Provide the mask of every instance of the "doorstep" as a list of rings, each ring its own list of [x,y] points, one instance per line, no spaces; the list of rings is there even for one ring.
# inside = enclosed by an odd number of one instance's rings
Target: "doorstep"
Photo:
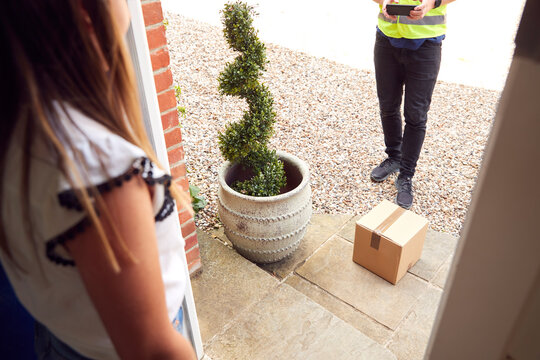
[[[234,252],[221,228],[210,233],[198,231],[203,267],[202,273],[192,279],[192,284],[206,356],[214,360],[225,359],[329,359],[400,359],[407,360],[422,359],[424,354],[450,266],[457,239],[449,235],[429,230],[420,260],[397,285],[392,285],[351,261],[355,222],[359,216],[314,214],[300,247],[291,257],[275,264],[257,266]]]

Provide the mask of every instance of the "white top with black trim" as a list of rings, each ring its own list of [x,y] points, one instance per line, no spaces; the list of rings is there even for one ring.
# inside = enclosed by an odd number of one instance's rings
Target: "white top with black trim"
[[[32,147],[30,164],[29,211],[30,219],[24,218],[20,191],[23,177],[22,164],[23,147],[22,126],[18,125],[11,141],[4,173],[2,213],[9,247],[17,264],[12,263],[4,253],[0,250],[0,260],[19,299],[29,312],[60,339],[84,356],[97,359],[118,359],[117,355],[101,321],[87,293],[73,260],[61,245],[72,239],[77,232],[84,231],[89,222],[68,182],[57,167],[49,149],[43,141],[35,141]],[[185,289],[184,241],[172,213],[175,205],[169,193],[171,177],[148,160],[144,151],[70,107],[62,120],[67,128],[72,143],[82,155],[87,165],[88,185],[95,184],[100,192],[108,191],[135,176],[141,176],[147,184],[154,186],[153,204],[156,236],[159,250],[162,275],[165,286],[169,319],[173,321],[183,300]],[[32,234],[27,233],[28,224],[31,224]],[[67,116],[77,125],[72,125]]]

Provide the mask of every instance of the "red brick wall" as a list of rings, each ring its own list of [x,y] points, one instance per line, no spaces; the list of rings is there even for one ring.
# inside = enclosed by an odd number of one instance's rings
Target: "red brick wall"
[[[172,74],[169,66],[170,60],[166,38],[163,14],[160,0],[141,0],[152,65],[162,122],[171,170],[171,174],[181,189],[188,191],[189,184],[187,177],[184,155],[182,136],[177,109]],[[186,242],[185,250],[189,268],[191,275],[202,268],[194,218],[184,209],[179,209],[179,217],[183,236]]]

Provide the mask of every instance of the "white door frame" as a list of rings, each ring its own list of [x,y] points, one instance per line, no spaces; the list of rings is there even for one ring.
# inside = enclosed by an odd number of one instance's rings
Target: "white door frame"
[[[446,360],[459,359],[537,359],[540,354],[540,303],[530,302],[538,298],[540,282],[540,237],[538,229],[540,218],[540,189],[538,185],[540,174],[538,163],[540,156],[540,104],[537,97],[540,92],[540,52],[537,17],[540,4],[531,0],[527,0],[516,40],[516,52],[498,108],[471,203],[443,296],[426,355],[426,359]],[[536,314],[533,320],[530,314]]]
[[[167,151],[163,132],[158,100],[155,86],[152,65],[147,40],[145,27],[141,4],[141,0],[127,0],[128,5],[131,16],[131,25],[127,37],[128,47],[133,61],[140,98],[141,108],[144,122],[146,129],[159,161],[168,170],[170,171]],[[184,332],[186,336],[191,342],[197,354],[198,359],[202,359],[204,355],[198,320],[185,255],[183,253],[185,266],[186,282],[186,292],[183,304],[184,312]],[[176,220],[176,231],[182,233],[176,208],[173,215]]]

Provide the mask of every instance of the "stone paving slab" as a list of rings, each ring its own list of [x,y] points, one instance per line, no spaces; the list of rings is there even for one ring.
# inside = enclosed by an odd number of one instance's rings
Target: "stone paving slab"
[[[254,359],[388,359],[410,360],[422,359],[424,354],[457,241],[454,237],[429,230],[421,259],[395,286],[352,261],[355,223],[361,216],[313,214],[303,245],[292,257],[281,262],[260,267],[245,259],[232,249],[228,240],[220,228],[210,235],[202,231],[198,233],[204,272],[192,279],[192,283],[205,351],[205,360]]]
[[[446,283],[449,273],[453,258],[452,254],[445,262],[442,266],[437,273],[435,277],[432,281],[432,284],[444,289],[446,285]]]
[[[432,281],[441,267],[450,256],[454,253],[457,242],[457,238],[447,233],[442,233],[429,229],[428,229],[421,257],[419,261],[408,271],[428,281]],[[362,217],[360,216],[355,216],[345,224],[339,232],[338,235],[350,242],[354,244],[354,238],[356,222]]]
[[[352,261],[353,244],[335,235],[330,239],[303,265],[295,271],[301,276],[359,310],[389,328],[395,330],[419,297],[426,291],[428,284],[415,276],[407,273],[395,286]]]
[[[293,275],[286,280],[286,283],[307,296],[311,299],[354,327],[366,335],[380,344],[385,345],[391,338],[393,334],[392,330],[375,321],[366,315],[315,285],[297,275]]]
[[[395,355],[328,311],[286,284],[282,284],[259,302],[255,304],[238,316],[227,330],[212,340],[206,347],[206,352],[213,360],[238,359],[262,360],[277,359],[299,359],[321,360],[358,359],[375,360],[396,359]]]
[[[250,305],[258,301],[278,286],[278,281],[267,273],[239,255],[233,250],[219,242],[203,231],[197,231],[203,266],[202,273],[194,277],[191,282],[197,311],[202,340],[206,342],[218,333],[233,319],[246,309]]]
[[[304,237],[299,247],[291,257],[275,263],[260,265],[261,268],[282,279],[292,272],[308,258],[326,241],[339,229],[352,218],[352,215],[339,215],[313,214]]]
[[[338,235],[350,242],[354,244],[354,240],[356,223],[362,216],[361,215],[357,215],[350,219],[342,228],[339,232]]]
[[[396,355],[399,360],[422,360],[429,340],[439,304],[442,294],[442,290],[431,286],[420,298],[393,337],[388,347]]]
[[[232,247],[232,244],[225,234],[224,231],[224,227],[219,227],[219,228],[212,231],[211,233],[211,237],[219,239],[221,241],[231,247]]]
[[[431,229],[428,229],[421,257],[417,263],[408,271],[430,282],[436,276],[437,272],[448,258],[454,253],[457,243],[457,238],[446,233],[437,232]]]

